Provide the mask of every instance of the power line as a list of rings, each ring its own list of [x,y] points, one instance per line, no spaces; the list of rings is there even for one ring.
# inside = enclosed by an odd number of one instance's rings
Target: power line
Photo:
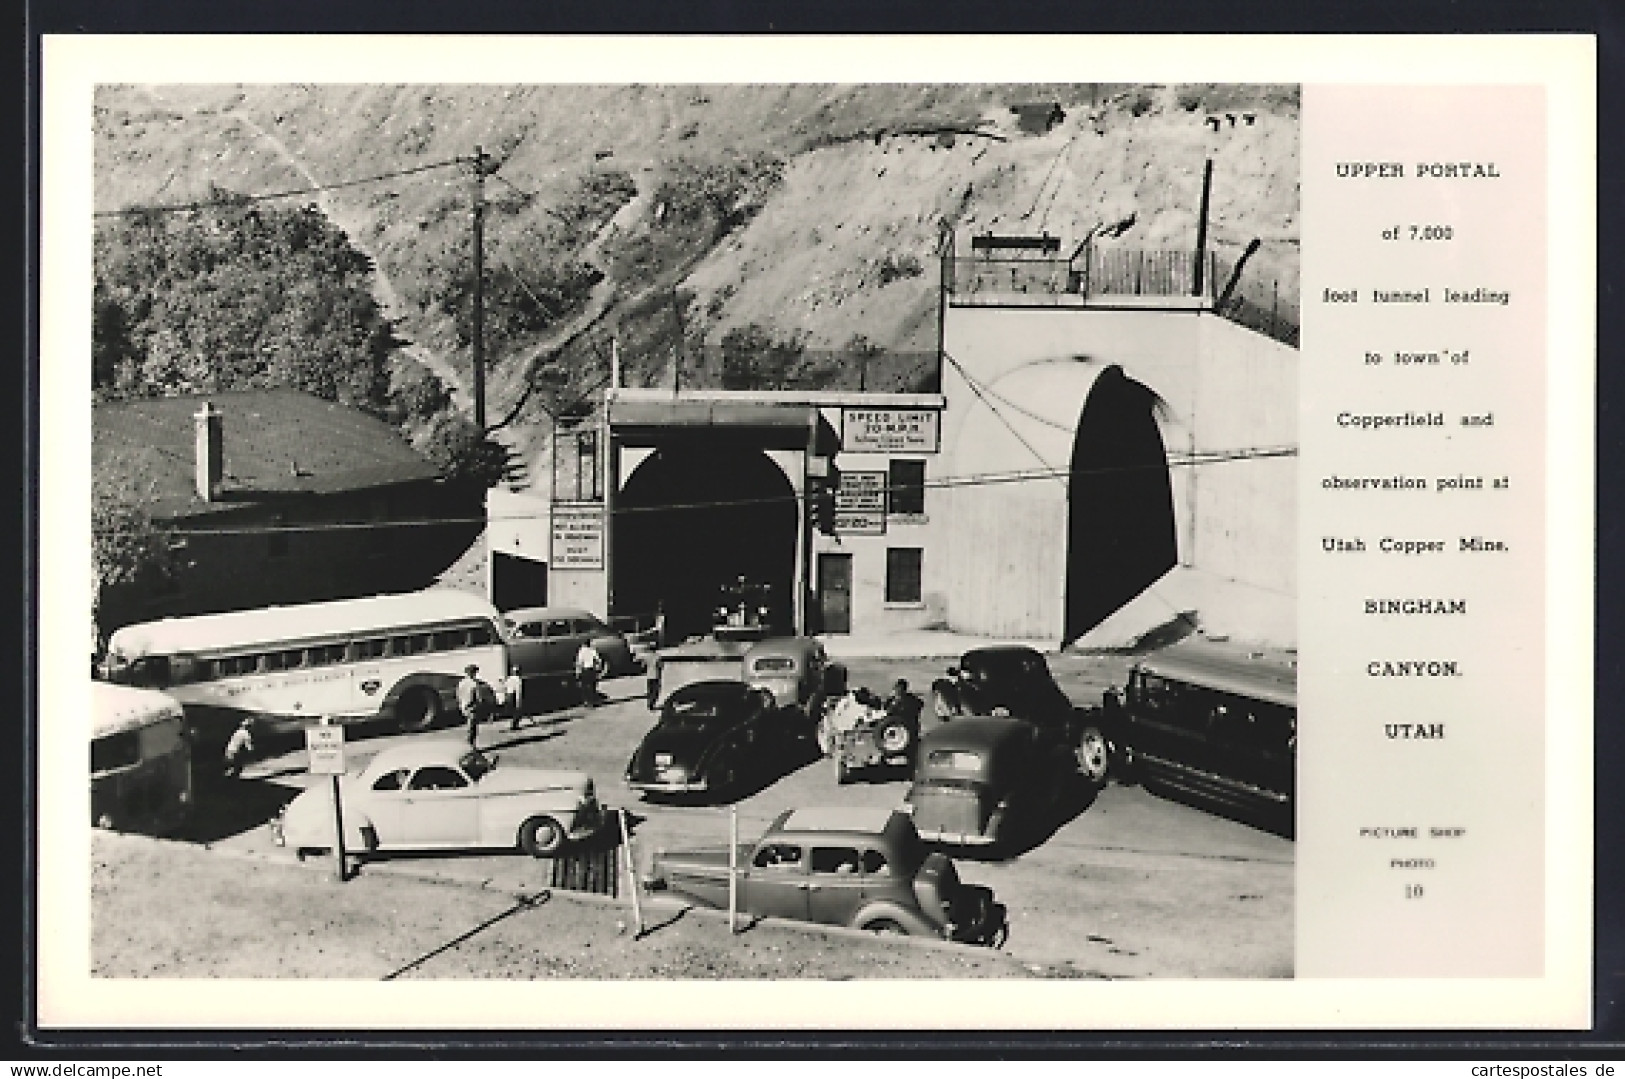
[[[984,395],[979,385],[951,355],[944,350],[941,355],[950,363],[976,395],[993,413],[1010,432],[1040,463],[1049,466],[1049,462]]]
[[[1298,456],[1296,447],[1255,447],[1170,458],[1165,464],[1074,469],[1052,468],[927,479],[922,485],[886,485],[878,489],[886,493],[924,488],[939,490],[999,486],[1078,476],[1164,471],[1168,468]],[[176,538],[212,535],[248,535],[282,533],[315,533],[483,524],[537,519],[538,514],[516,513],[472,517],[447,517],[389,521],[262,525],[227,528],[198,528],[167,526]],[[796,503],[804,501],[808,495],[794,493],[747,498],[699,501],[646,506],[617,507],[613,511],[617,516],[637,514]]]
[[[223,198],[185,203],[128,207],[120,209],[95,211],[92,216],[98,218],[136,216],[170,212],[187,212],[216,207],[226,207],[330,191],[407,176],[419,174],[455,165],[467,164],[469,159],[458,157],[429,164],[407,168],[381,174],[301,188],[249,194],[235,194]]]

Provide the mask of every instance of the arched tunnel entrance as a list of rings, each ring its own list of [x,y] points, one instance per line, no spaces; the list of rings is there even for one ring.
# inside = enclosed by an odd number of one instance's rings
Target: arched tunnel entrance
[[[1075,436],[1069,480],[1068,553],[1063,644],[1070,644],[1140,593],[1177,563],[1177,543],[1171,485],[1166,453],[1155,415],[1157,395],[1113,366],[1100,374],[1084,404]]]
[[[716,439],[665,443],[637,466],[618,496],[613,525],[614,608],[617,614],[640,614],[664,610],[668,634],[678,638],[710,630],[725,587],[744,577],[751,585],[765,585],[771,624],[784,630],[793,627],[796,547],[801,514],[794,490],[782,470],[759,449]]]

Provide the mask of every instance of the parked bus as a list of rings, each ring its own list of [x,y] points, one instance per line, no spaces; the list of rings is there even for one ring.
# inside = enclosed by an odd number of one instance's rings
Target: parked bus
[[[1295,793],[1297,704],[1295,664],[1204,642],[1179,643],[1136,664],[1131,670],[1120,710],[1108,694],[1107,712],[1118,711],[1112,726],[1122,770],[1225,803],[1290,811]]]
[[[191,753],[182,706],[173,698],[161,692],[104,684],[92,684],[91,779],[91,821],[98,828],[167,834],[183,823],[191,810],[193,795]]]
[[[339,722],[386,720],[407,731],[428,729],[444,716],[456,716],[455,687],[467,665],[477,665],[483,679],[495,684],[505,671],[506,650],[496,609],[481,597],[453,590],[433,589],[421,592],[175,618],[124,627],[111,635],[105,669],[109,680],[166,691],[182,703],[197,732],[214,741],[249,716],[273,731],[298,729],[325,715]]]

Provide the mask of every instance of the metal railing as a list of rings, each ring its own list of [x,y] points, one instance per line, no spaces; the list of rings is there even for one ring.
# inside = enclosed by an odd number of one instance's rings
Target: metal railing
[[[797,349],[779,345],[755,353],[712,349],[686,353],[681,377],[683,388],[766,390],[830,390],[884,393],[939,393],[941,382],[940,355],[935,351],[864,349],[851,350]]]
[[[1069,258],[1006,256],[943,256],[942,285],[954,304],[965,306],[1051,303],[1060,306],[1096,297],[1201,297],[1219,316],[1296,348],[1299,342],[1297,288],[1282,289],[1278,281],[1250,277],[1245,270],[1223,306],[1216,303],[1234,272],[1236,261],[1210,251],[1199,261],[1194,251],[1111,247],[1085,244]]]

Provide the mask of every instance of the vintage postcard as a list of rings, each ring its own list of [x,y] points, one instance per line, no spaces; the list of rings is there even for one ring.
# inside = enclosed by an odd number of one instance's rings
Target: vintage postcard
[[[44,40],[38,1005],[42,1027],[677,1029],[1585,1028],[1590,1024],[1591,524],[1594,351],[1594,54],[1590,38],[81,38]]]

